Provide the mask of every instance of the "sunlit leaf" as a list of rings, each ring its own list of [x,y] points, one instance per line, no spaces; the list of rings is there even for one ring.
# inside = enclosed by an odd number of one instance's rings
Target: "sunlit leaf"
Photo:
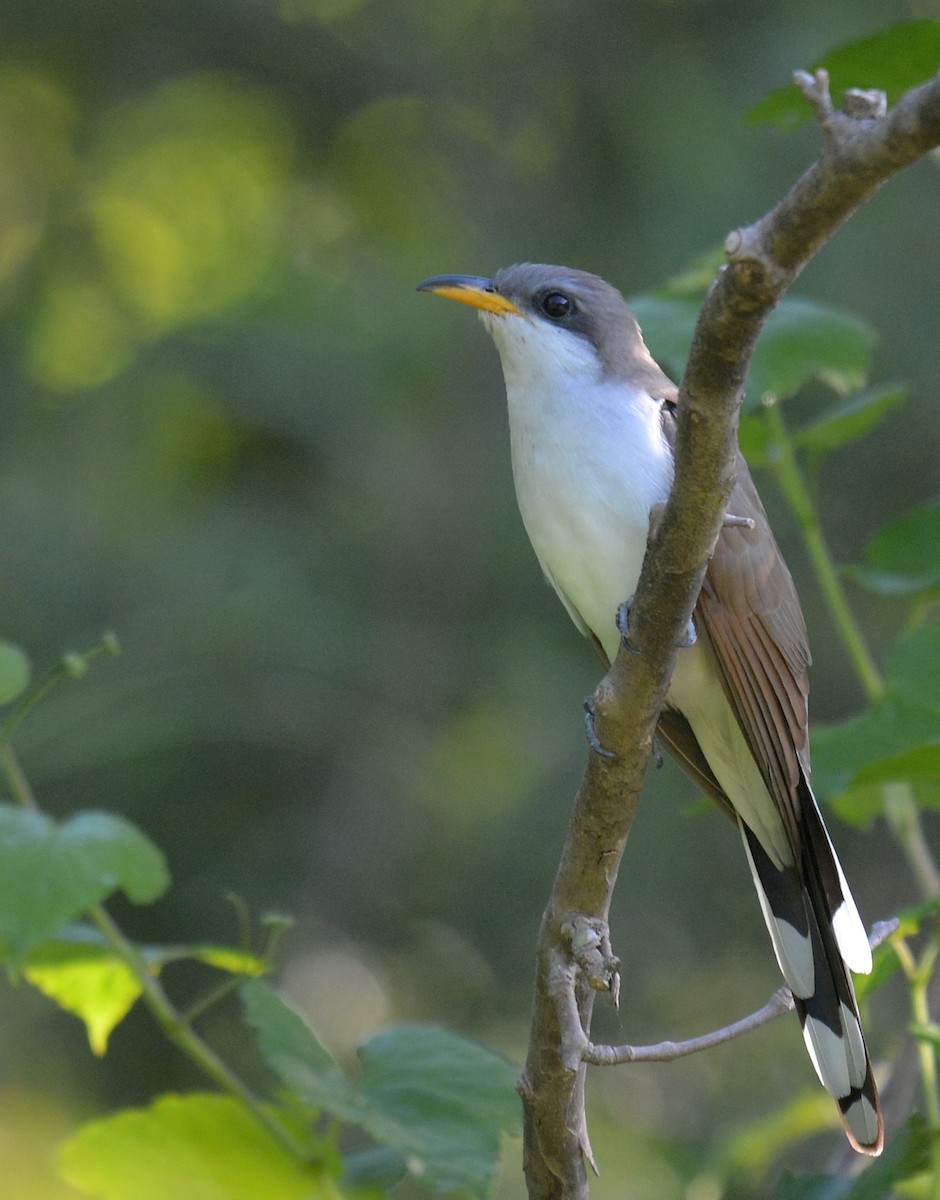
[[[181,948],[182,956],[193,959],[234,975],[261,976],[270,971],[270,963],[261,956],[242,950],[224,946],[199,945]]]
[[[231,78],[204,73],[175,79],[114,111],[102,127],[92,155],[94,177],[89,188],[87,214],[111,285],[146,331],[156,332],[219,312],[250,297],[263,284],[273,264],[279,223],[275,218],[286,191],[292,139],[288,119],[272,96]]]
[[[926,19],[891,26],[878,34],[846,43],[833,49],[813,65],[812,70],[822,67],[829,71],[831,92],[837,104],[841,92],[848,88],[877,88],[886,92],[889,103],[893,103],[908,89],[929,78],[940,68],[940,21]],[[785,130],[793,129],[811,118],[812,110],[797,85],[791,84],[772,91],[749,111],[746,117],[747,124],[772,123]]]
[[[61,1149],[61,1173],[70,1184],[101,1200],[166,1200],[167,1196],[188,1200],[335,1200],[341,1195],[328,1169],[319,1164],[304,1164],[287,1152],[237,1101],[228,1097],[196,1093],[161,1097],[147,1109],[129,1110],[87,1124]]]
[[[519,1129],[519,1107],[514,1085],[518,1069],[482,1047],[440,1028],[404,1025],[376,1035],[359,1048],[363,1071],[354,1084],[347,1081],[302,1018],[264,984],[250,981],[241,988],[248,1018],[258,1031],[259,1048],[281,1079],[308,1103],[361,1126],[379,1142],[399,1152],[411,1173],[428,1185],[442,1190],[462,1189],[481,1197],[487,1193],[494,1176],[502,1132]]]
[[[909,594],[927,590],[940,583],[940,505],[931,505],[917,509],[878,531],[867,548],[863,567],[854,572],[852,576],[873,590],[890,594]]]
[[[793,440],[798,447],[817,454],[822,454],[862,437],[905,399],[906,391],[898,387],[882,387],[869,389],[850,395],[823,412],[811,423],[793,432]]]
[[[120,817],[100,812],[79,813],[60,825],[38,812],[0,804],[0,953],[16,961],[29,949],[120,887],[136,903],[150,903],[164,891],[170,880],[162,853],[144,834]]]
[[[76,167],[73,142],[78,109],[61,74],[48,64],[48,73],[39,68],[40,57],[7,54],[0,66],[0,146],[2,150],[4,182],[0,228],[0,286],[12,291],[32,265],[46,235],[49,206],[57,192],[73,177]]]
[[[141,984],[131,969],[107,947],[87,942],[54,939],[40,943],[30,951],[24,962],[23,973],[30,982],[64,1009],[78,1017],[85,1023],[91,1048],[95,1054],[104,1055],[111,1032],[130,1010],[142,992]]]
[[[5,704],[16,698],[27,688],[30,678],[30,662],[22,648],[5,641],[0,641],[0,704]]]
[[[41,290],[26,340],[26,361],[31,377],[53,393],[95,387],[113,378],[129,365],[137,349],[139,334],[111,289],[97,278],[72,270],[64,270],[52,277]]]
[[[91,925],[75,924],[63,928],[57,937],[43,941],[31,949],[23,960],[23,974],[39,990],[85,1023],[91,1047],[96,1054],[104,1055],[111,1032],[127,1014],[143,990],[134,972],[111,948],[101,933]],[[136,950],[151,972],[157,973],[167,964],[184,960],[197,961],[235,975],[260,976],[270,969],[267,960],[249,952],[224,946],[138,945]]]

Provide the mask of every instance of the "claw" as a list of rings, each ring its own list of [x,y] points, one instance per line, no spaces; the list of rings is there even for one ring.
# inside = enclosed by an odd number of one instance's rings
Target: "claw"
[[[635,597],[631,596],[618,607],[616,618],[616,625],[621,637],[622,644],[630,653],[639,654],[640,650],[630,642],[629,610]]]
[[[632,596],[618,607],[616,619],[616,624],[623,646],[632,653],[637,654],[642,653],[630,640],[629,611],[633,600]],[[687,649],[695,645],[697,638],[694,622],[691,618],[687,624],[683,638],[677,643],[678,649]]]
[[[753,518],[739,516],[729,513],[725,514],[722,524],[725,527],[731,527],[753,529],[755,528],[755,522]]]
[[[595,710],[593,700],[589,695],[584,702],[584,709],[585,715],[584,720],[587,739],[592,750],[601,757],[612,759],[617,759],[616,753],[603,746],[598,737],[595,726]]]

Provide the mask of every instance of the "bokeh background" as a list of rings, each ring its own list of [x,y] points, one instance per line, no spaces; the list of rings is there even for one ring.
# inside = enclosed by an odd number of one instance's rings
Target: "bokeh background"
[[[484,273],[525,258],[598,270],[630,294],[653,288],[769,207],[816,152],[818,132],[746,127],[746,109],[835,44],[911,17],[939,14],[937,4],[614,0],[156,0],[6,0],[0,25],[0,636],[25,646],[40,670],[114,629],[124,653],[50,695],[21,731],[17,748],[43,803],[56,814],[94,805],[123,813],[166,849],[175,885],[152,909],[113,906],[130,934],[152,941],[236,940],[239,920],[228,898],[295,915],[278,980],[344,1062],[361,1036],[394,1019],[440,1020],[522,1060],[535,936],[584,756],[580,703],[599,676],[596,662],[541,579],[514,507],[498,360],[469,310],[414,293],[421,278],[446,271]],[[622,1015],[601,1014],[601,1036],[637,1041],[692,1035],[761,1004],[778,980],[736,835],[668,764],[651,779],[622,873],[612,929],[626,968]],[[911,399],[875,433],[829,460],[820,497],[836,557],[851,562],[875,529],[937,491],[937,382],[940,377],[936,163],[924,162],[892,182],[808,269],[797,291],[856,311],[880,331],[874,377],[908,382]],[[595,1195],[709,1199],[700,1175],[730,1132],[816,1086],[793,1021],[693,1061],[592,1075],[593,1137],[604,1171]],[[24,986],[0,985],[0,1138],[9,1185],[38,1200],[76,1195],[53,1180],[54,1144],[83,1118],[202,1082],[136,1011],[116,1033],[106,1060],[93,1058],[80,1025]],[[801,588],[815,647],[814,716],[833,721],[862,703],[771,481],[758,479]],[[891,843],[877,825],[868,837],[834,828],[864,913],[872,920],[915,898]],[[904,1002],[890,991],[872,1005],[872,1050],[885,1058],[899,1049]],[[855,594],[880,657],[904,615],[900,606]],[[251,1073],[234,1005],[209,1017],[206,1032]],[[840,1144],[835,1135],[810,1147],[794,1165],[815,1168]],[[167,984],[185,998],[207,979],[179,967]],[[512,1145],[501,1194],[519,1196],[519,1145]]]

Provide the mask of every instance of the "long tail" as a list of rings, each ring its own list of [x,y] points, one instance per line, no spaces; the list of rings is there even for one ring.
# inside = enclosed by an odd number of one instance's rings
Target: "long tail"
[[[866,935],[811,792],[803,803],[803,869],[775,866],[752,831],[739,819],[739,824],[764,916],[780,968],[793,994],[807,1049],[822,1084],[836,1100],[849,1141],[858,1152],[880,1155],[883,1145],[883,1123],[872,1070],[860,1024],[858,1009],[849,967],[866,974],[871,968],[871,957]]]

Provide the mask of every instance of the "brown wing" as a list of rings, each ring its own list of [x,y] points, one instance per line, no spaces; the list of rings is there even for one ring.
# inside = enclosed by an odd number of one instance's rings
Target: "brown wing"
[[[754,528],[726,527],[721,531],[696,608],[696,626],[711,644],[725,690],[748,745],[783,818],[794,850],[799,844],[797,794],[809,774],[807,670],[810,660],[806,629],[793,581],[771,532],[765,512],[742,455],[738,457],[736,481],[729,504],[730,513],[753,520]]]

